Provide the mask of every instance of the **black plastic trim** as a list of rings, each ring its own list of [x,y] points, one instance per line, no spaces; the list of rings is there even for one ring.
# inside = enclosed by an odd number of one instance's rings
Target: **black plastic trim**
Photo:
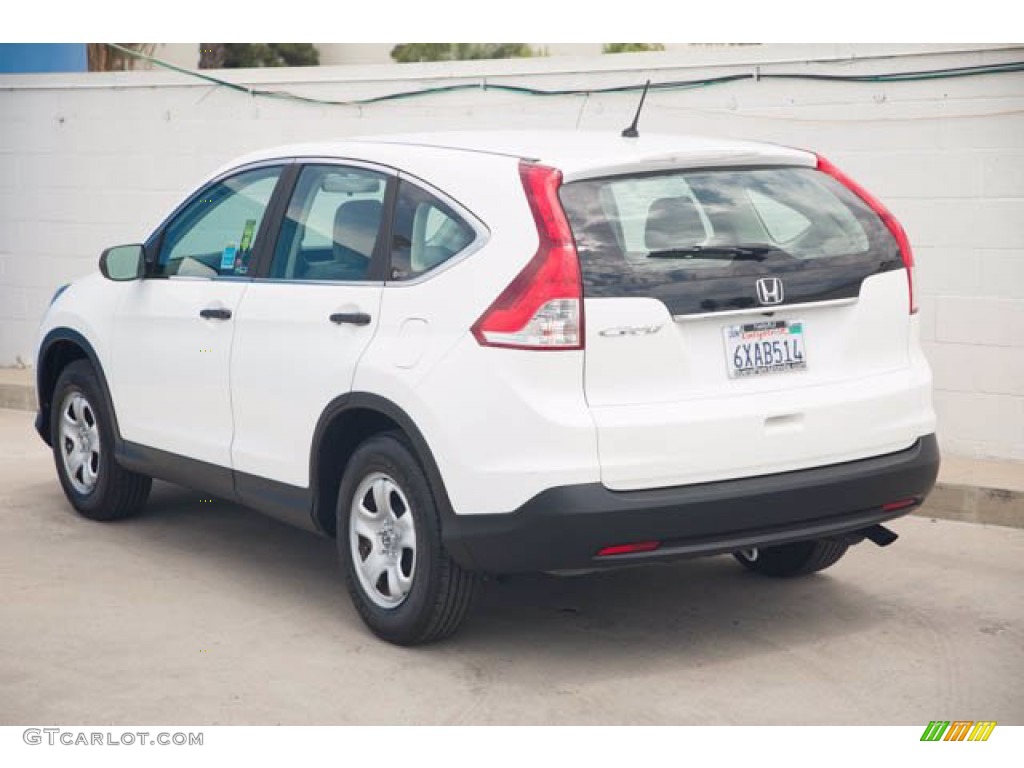
[[[378,232],[378,237],[368,270],[367,276],[368,280],[387,281],[389,277],[392,243],[392,231],[395,207],[400,180],[397,175],[389,175],[383,203],[383,213],[381,222]]]
[[[169,482],[182,485],[220,497],[235,500],[235,493],[233,471],[229,468],[185,457],[158,449],[127,441],[121,440],[116,452],[116,457],[119,464],[126,469]]]
[[[857,533],[875,524],[910,512],[915,506],[893,511],[882,509],[886,503],[912,498],[923,501],[935,484],[940,458],[935,435],[924,436],[909,449],[888,455],[800,471],[689,486],[626,492],[615,492],[597,483],[553,488],[540,493],[512,514],[454,515],[447,520],[442,533],[447,549],[466,568],[495,573],[589,568],[674,559],[734,551],[743,548]],[[597,552],[606,546],[658,540],[662,546],[650,552],[598,558]]]
[[[310,456],[310,488],[319,489],[319,478],[318,459],[324,435],[332,420],[346,412],[359,409],[377,412],[394,422],[405,434],[418,458],[431,486],[442,520],[442,528],[456,517],[437,464],[427,442],[411,417],[399,406],[386,398],[366,392],[350,392],[335,398],[324,409],[315,427]],[[320,491],[316,490],[311,514],[315,525],[319,531],[319,505]]]
[[[313,494],[310,489],[292,485],[241,472],[234,471],[235,492],[238,502],[291,525],[319,534],[323,533],[315,523],[310,513],[313,506]]]
[[[91,344],[81,333],[69,328],[59,327],[49,331],[40,344],[36,364],[36,387],[38,408],[35,423],[36,431],[47,445],[51,445],[50,430],[50,401],[45,396],[44,378],[51,372],[43,364],[51,347],[57,342],[66,341],[73,343],[81,349],[96,372],[101,388],[104,400],[104,405],[111,416],[111,420],[115,433],[115,440],[121,441],[117,420],[104,371],[97,354]]]
[[[271,267],[284,216],[287,211],[301,168],[293,163],[286,166],[275,188],[264,219],[265,225],[256,241],[256,250],[253,257],[249,277],[261,278],[268,274]]]
[[[308,489],[279,482],[237,471],[230,468],[182,456],[128,441],[120,440],[116,452],[117,461],[121,466],[136,472],[233,501],[300,528],[320,533],[311,520],[312,495]]]
[[[354,313],[334,313],[329,316],[329,322],[336,324],[350,324],[358,326],[368,326],[371,322],[372,318],[368,313],[360,312]]]

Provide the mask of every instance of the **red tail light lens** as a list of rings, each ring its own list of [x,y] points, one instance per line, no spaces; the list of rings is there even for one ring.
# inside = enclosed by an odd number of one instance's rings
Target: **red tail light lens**
[[[475,323],[471,331],[481,345],[519,349],[544,350],[582,349],[584,345],[582,282],[578,258],[572,233],[558,197],[562,176],[559,170],[524,162],[520,166],[520,175],[537,230],[540,244],[534,257]]]
[[[914,315],[918,310],[914,288],[914,260],[910,244],[904,228],[893,215],[877,198],[823,157],[816,155],[818,170],[830,175],[863,200],[879,217],[890,231],[898,244],[907,273],[908,278],[910,313]]]

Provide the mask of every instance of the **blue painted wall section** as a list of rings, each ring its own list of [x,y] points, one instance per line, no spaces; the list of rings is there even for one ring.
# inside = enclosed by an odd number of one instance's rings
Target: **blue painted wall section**
[[[0,73],[83,72],[87,71],[86,43],[60,43],[56,44],[40,43],[0,44]]]

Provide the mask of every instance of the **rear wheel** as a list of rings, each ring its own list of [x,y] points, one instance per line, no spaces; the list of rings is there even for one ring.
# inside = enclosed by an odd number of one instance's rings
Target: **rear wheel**
[[[823,570],[835,564],[847,551],[849,545],[834,540],[823,539],[818,540],[798,542],[771,547],[741,550],[733,555],[743,565],[750,570],[763,575],[775,577],[792,577],[806,575]]]
[[[116,463],[113,453],[114,438],[113,421],[104,404],[101,387],[92,366],[86,360],[76,360],[63,369],[57,381],[52,399],[50,416],[51,442],[57,473],[65,494],[72,505],[82,516],[95,520],[106,521],[124,518],[135,514],[143,508],[150,492],[151,478],[123,469]]]
[[[441,539],[439,514],[427,479],[411,450],[397,433],[387,433],[369,438],[353,453],[340,484],[337,511],[337,543],[351,598],[363,621],[378,637],[400,645],[416,645],[441,639],[455,632],[465,617],[477,587],[478,576],[462,569],[445,551]]]

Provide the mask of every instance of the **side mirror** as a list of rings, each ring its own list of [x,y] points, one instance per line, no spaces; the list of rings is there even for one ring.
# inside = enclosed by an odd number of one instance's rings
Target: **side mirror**
[[[144,250],[142,245],[125,245],[108,248],[102,253],[99,260],[99,267],[102,274],[105,278],[115,281],[131,281],[141,278],[144,274]]]

